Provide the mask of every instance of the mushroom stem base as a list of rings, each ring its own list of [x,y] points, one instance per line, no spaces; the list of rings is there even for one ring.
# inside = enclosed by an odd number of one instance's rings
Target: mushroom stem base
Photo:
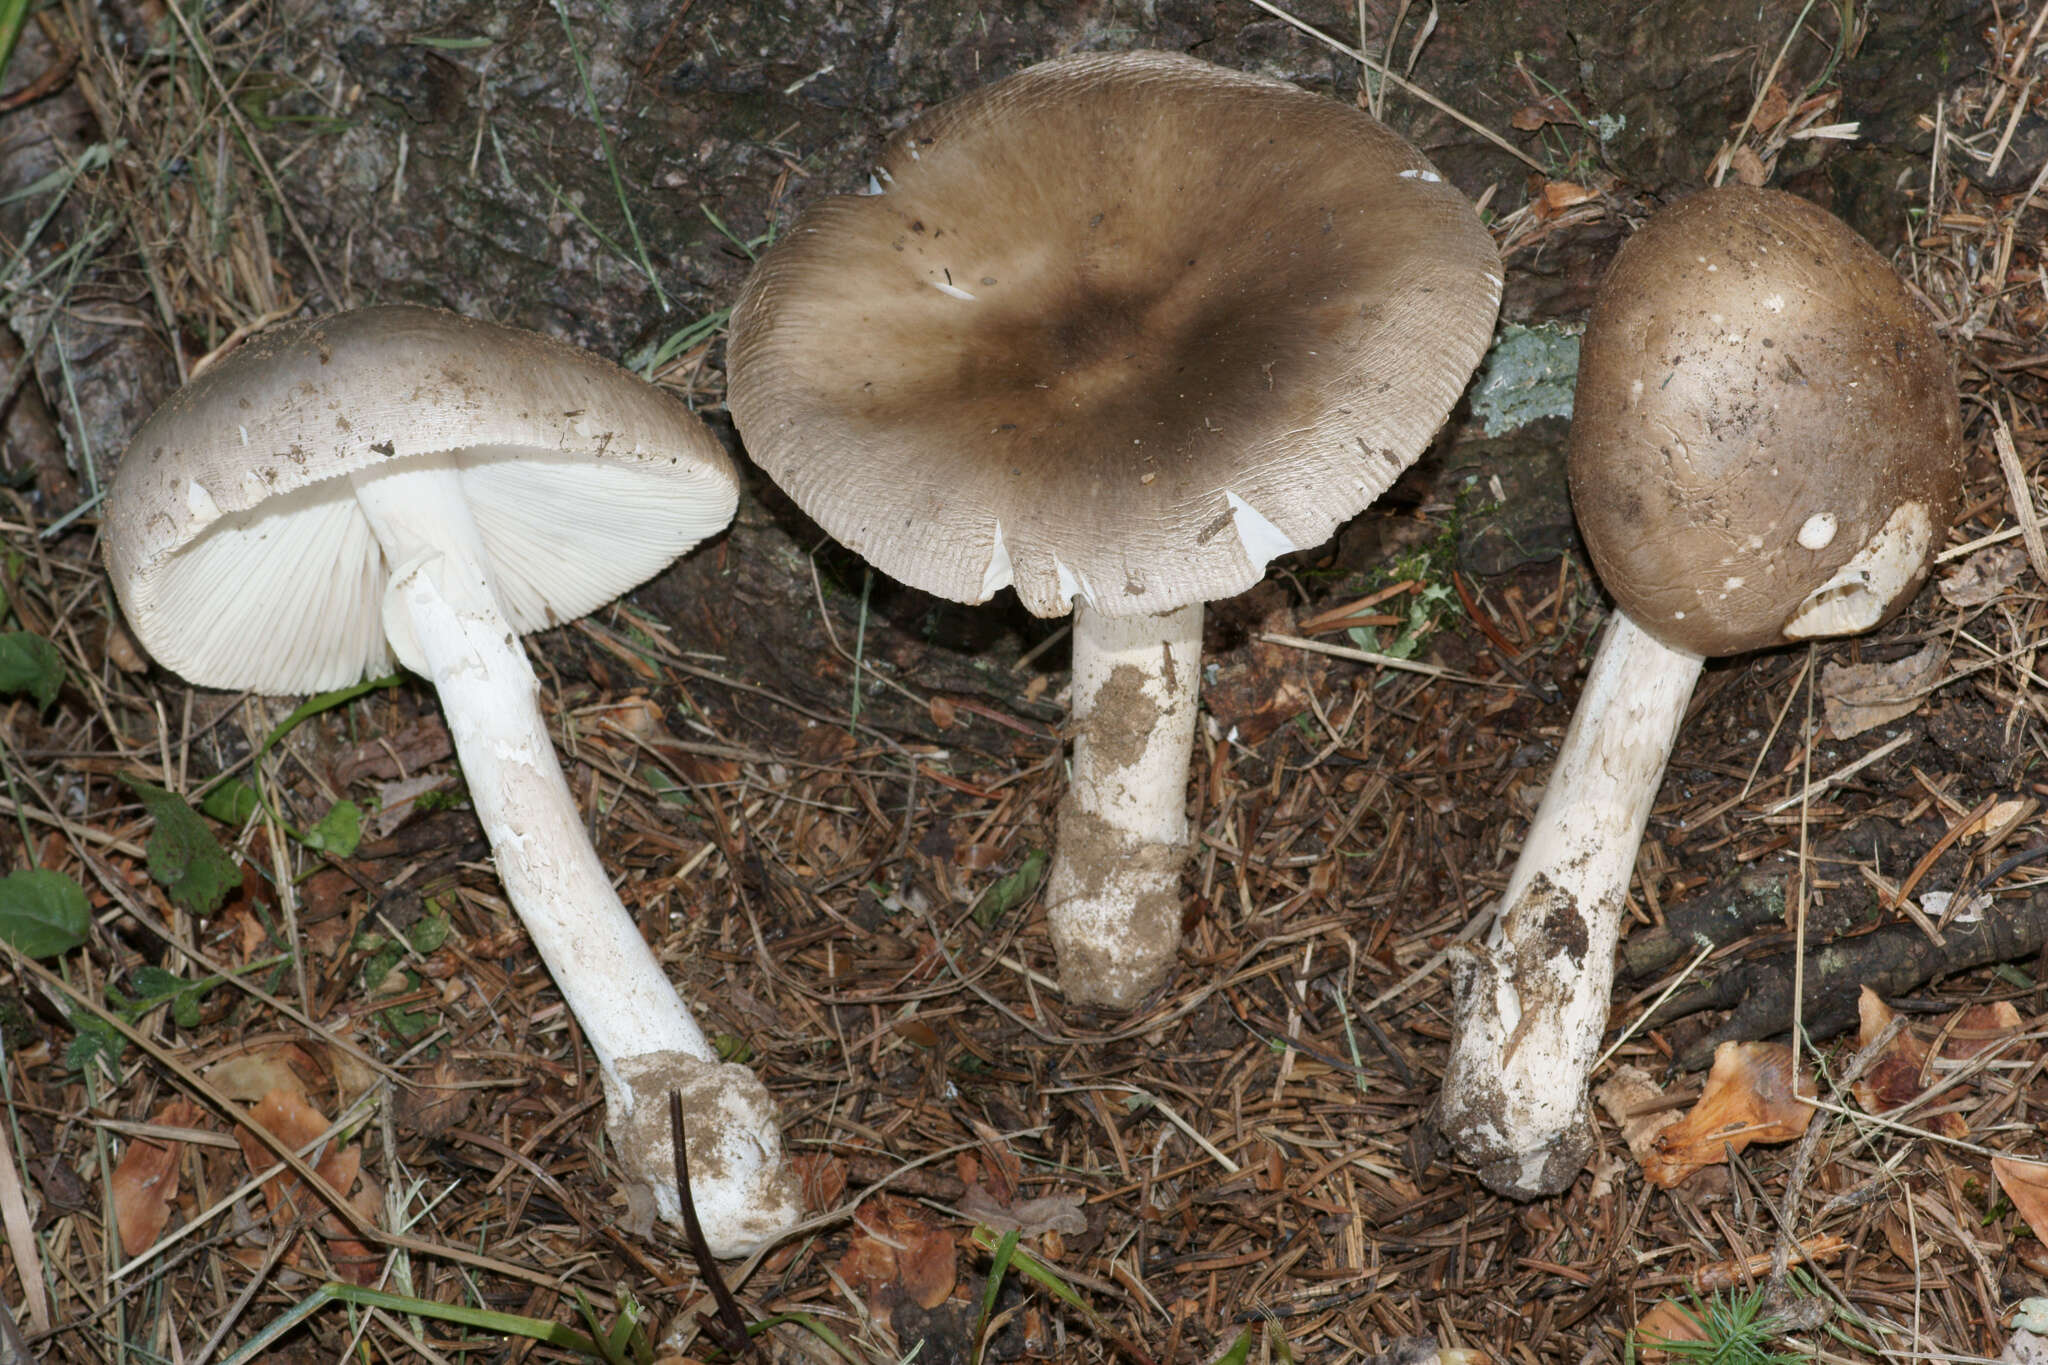
[[[632,1179],[650,1186],[665,1215],[676,1216],[673,1168],[666,1139],[668,1085],[725,1096],[696,1102],[691,1137],[697,1206],[715,1252],[738,1255],[797,1219],[794,1188],[763,1204],[777,1177],[789,1186],[771,1103],[759,1081],[743,1068],[723,1066],[615,892],[585,832],[538,705],[538,684],[520,640],[499,609],[455,469],[412,464],[354,478],[358,496],[392,567],[385,612],[407,622],[409,653],[437,688],[476,814],[485,831],[505,891],[601,1065],[611,1130]],[[658,1114],[664,1137],[657,1150],[632,1138],[635,1120]],[[680,1061],[691,1063],[683,1085]]]
[[[1484,946],[1462,949],[1453,959],[1457,1027],[1437,1113],[1437,1126],[1492,1189],[1524,1199],[1554,1193],[1570,1185],[1591,1150],[1591,1135],[1585,1119],[1585,1088],[1605,1030],[1623,909],[1642,833],[1703,659],[1663,645],[1618,612],[1596,656],[1541,803],[1500,903],[1502,911]]]
[[[1071,789],[1060,806],[1056,847],[1047,885],[1049,916],[1063,992],[1072,1001],[1122,1007],[1134,1005],[1163,979],[1176,958],[1180,940],[1180,873],[1188,852],[1186,789],[1195,726],[1203,607],[1199,604],[1154,616],[1110,618],[1079,602],[1074,607],[1072,713],[1074,736]]]

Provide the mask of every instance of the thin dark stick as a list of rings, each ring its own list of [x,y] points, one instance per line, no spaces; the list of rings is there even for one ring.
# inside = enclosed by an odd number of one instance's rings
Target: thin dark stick
[[[724,1280],[711,1253],[694,1206],[689,1178],[685,1128],[680,1093],[672,1090],[669,1095],[672,1144],[685,1234],[702,1276],[717,1306],[716,1330],[713,1334],[722,1350],[735,1360],[753,1357],[754,1343],[749,1333],[745,1315]]]

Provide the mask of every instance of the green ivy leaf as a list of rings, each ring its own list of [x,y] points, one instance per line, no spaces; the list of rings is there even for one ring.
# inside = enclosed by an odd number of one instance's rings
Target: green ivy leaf
[[[69,1012],[68,1020],[74,1030],[73,1040],[66,1048],[64,1057],[67,1067],[76,1072],[88,1071],[95,1060],[104,1056],[111,1065],[117,1064],[126,1044],[126,1039],[114,1026],[82,1009]]]
[[[390,1007],[378,1012],[378,1018],[390,1032],[400,1039],[413,1039],[424,1033],[437,1022],[437,1015],[428,1012],[400,1007]]]
[[[345,858],[353,855],[361,839],[361,811],[352,801],[344,800],[338,802],[315,824],[304,833],[302,840],[308,847]]]
[[[414,951],[423,956],[431,954],[444,945],[452,932],[452,926],[445,914],[435,911],[424,916],[416,922],[407,933],[407,940]]]
[[[253,786],[239,778],[230,778],[213,787],[201,800],[200,808],[206,815],[238,829],[249,821],[261,805],[260,797]]]
[[[128,976],[129,985],[138,995],[133,999],[125,999],[109,987],[107,994],[114,1009],[130,1022],[135,1022],[145,1013],[168,1000],[173,1018],[181,1028],[196,1029],[201,1021],[200,1009],[205,993],[221,979],[214,976],[194,983],[160,967],[146,964],[132,969]]]
[[[66,676],[61,654],[49,640],[28,632],[0,632],[0,693],[26,692],[34,697],[40,709],[47,709],[57,698]]]
[[[991,884],[977,901],[972,911],[973,918],[984,929],[992,928],[1004,915],[1027,902],[1042,880],[1049,862],[1049,855],[1043,850],[1034,849],[1029,851],[1018,869]]]
[[[125,774],[122,780],[135,792],[156,823],[146,845],[150,873],[180,905],[201,916],[215,912],[241,880],[236,863],[227,855],[203,820],[180,796]]]
[[[50,958],[75,948],[85,940],[91,925],[90,907],[83,891],[74,880],[54,871],[33,868],[0,878],[0,937],[30,958]]]

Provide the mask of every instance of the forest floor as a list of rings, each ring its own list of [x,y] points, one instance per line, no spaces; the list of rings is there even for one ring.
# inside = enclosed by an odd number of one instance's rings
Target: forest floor
[[[1064,649],[1059,622],[934,602],[870,575],[751,474],[739,521],[674,572],[592,617],[529,640],[560,752],[619,891],[724,1052],[754,1067],[778,1104],[810,1217],[803,1232],[718,1275],[757,1327],[755,1359],[950,1365],[951,1361],[1620,1361],[1654,1338],[1695,1337],[1697,1359],[2025,1360],[2048,1296],[2048,692],[2036,672],[2048,563],[2039,525],[2048,282],[2037,92],[2040,16],[1984,17],[1988,56],[1930,94],[1899,240],[1883,243],[1955,351],[1971,450],[1966,504],[1934,579],[1907,612],[1871,637],[1711,664],[1695,694],[1636,871],[1596,1152],[1563,1195],[1519,1204],[1490,1193],[1430,1124],[1452,1022],[1444,949],[1485,927],[1610,607],[1561,519],[1557,416],[1491,432],[1461,407],[1454,431],[1333,545],[1283,559],[1262,586],[1211,613],[1180,969],[1127,1015],[1069,1007],[1036,898],[1063,783]],[[106,583],[96,510],[160,370],[173,382],[267,323],[290,315],[351,264],[302,219],[295,140],[324,131],[281,117],[261,53],[290,44],[289,23],[255,3],[197,27],[179,11],[75,5],[36,10],[15,62],[0,73],[0,134],[40,119],[35,169],[0,182],[0,937],[45,921],[56,938],[0,947],[0,1361],[733,1359],[721,1344],[707,1273],[667,1229],[636,1234],[602,1135],[603,1098],[592,1058],[502,896],[430,688],[414,679],[309,703],[196,690],[149,664]],[[1488,204],[1512,297],[1541,293],[1568,323],[1624,230],[1651,210],[1649,189],[1596,159],[1551,158]],[[1842,35],[1795,27],[1743,56],[1747,110],[1710,164],[1729,178],[1778,182],[1847,112],[1816,53],[1843,52]],[[720,313],[629,357],[718,423],[722,398]],[[1569,92],[1530,83],[1499,121],[1585,132]],[[298,1148],[339,1198],[325,1202],[276,1172],[280,1147]],[[1797,944],[1807,947],[1803,1047],[1789,1043]],[[599,255],[619,244],[564,209],[559,228]],[[1341,656],[1343,648],[1402,655],[1422,671]],[[155,40],[123,41],[120,22],[157,22]]]

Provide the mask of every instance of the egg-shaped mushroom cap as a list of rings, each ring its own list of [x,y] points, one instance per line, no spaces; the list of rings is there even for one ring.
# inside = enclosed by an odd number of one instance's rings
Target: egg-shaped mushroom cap
[[[890,140],[869,193],[815,203],[764,257],[734,308],[728,403],[752,456],[829,532],[895,578],[955,601],[980,602],[1010,582],[1033,613],[1062,615],[1078,595],[1111,616],[1159,612],[1248,588],[1275,554],[1321,542],[1410,465],[1448,413],[1489,341],[1502,283],[1497,251],[1471,204],[1411,146],[1361,111],[1281,82],[1163,53],[1067,57],[1036,66],[935,109]]]
[[[392,669],[380,612],[388,568],[347,476],[423,456],[448,456],[458,468],[501,607],[522,634],[582,615],[649,577],[732,518],[738,482],[724,448],[676,398],[584,350],[540,335],[418,306],[380,306],[280,327],[252,338],[171,396],[138,430],[118,468],[104,508],[107,556],[112,583],[132,628],[157,661],[197,684],[287,694],[332,688]]]
[[[1654,217],[1623,246],[1597,296],[1581,352],[1570,444],[1570,484],[1581,532],[1603,583],[1633,619],[1667,645],[1709,656],[1870,629],[1905,607],[1957,510],[1962,480],[1961,426],[1951,361],[1930,320],[1884,259],[1839,219],[1793,194],[1752,187],[1700,191]]]

